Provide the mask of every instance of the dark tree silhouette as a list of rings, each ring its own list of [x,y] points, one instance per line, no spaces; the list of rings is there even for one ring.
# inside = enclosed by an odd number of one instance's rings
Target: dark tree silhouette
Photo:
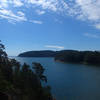
[[[36,70],[38,74],[37,74],[32,70],[30,66],[25,63],[22,65],[17,61],[14,59],[9,59],[5,51],[5,49],[4,45],[0,42],[0,93],[5,93],[5,98],[7,98],[6,95],[10,95],[8,96],[13,99],[10,100],[52,100],[52,96],[50,90],[47,86],[45,87],[44,88],[41,84],[41,79],[46,80],[46,78],[42,78],[46,76],[43,76],[44,69],[43,66],[42,67],[39,63],[38,66],[39,70]],[[0,100],[5,100],[1,98],[3,96],[0,96]],[[48,92],[47,90],[46,88],[48,88]]]
[[[33,69],[34,69],[36,74],[40,79],[41,80],[46,82],[47,84],[47,79],[45,75],[43,75],[43,74],[45,70],[41,64],[39,63],[33,63]]]
[[[69,50],[63,50],[65,51],[61,51],[58,53],[57,54],[55,57],[55,61],[56,60],[64,62],[78,63],[89,64],[96,65],[100,65],[100,52],[98,51],[83,51]]]

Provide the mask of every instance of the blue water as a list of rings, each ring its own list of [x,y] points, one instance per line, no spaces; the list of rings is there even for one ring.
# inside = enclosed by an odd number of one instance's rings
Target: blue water
[[[55,62],[53,58],[27,58],[13,57],[17,60],[21,62],[22,65],[25,62],[30,65],[33,63],[31,62],[37,62],[41,63],[44,67],[46,69],[45,74],[46,75],[48,79],[48,83],[52,88],[52,93],[54,97],[58,100],[100,100],[100,69],[99,67],[83,65],[79,64],[68,64],[57,62]]]

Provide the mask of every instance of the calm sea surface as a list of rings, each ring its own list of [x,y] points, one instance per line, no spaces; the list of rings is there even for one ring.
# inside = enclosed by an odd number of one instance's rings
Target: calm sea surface
[[[25,62],[30,65],[33,63],[31,62],[37,62],[41,63],[44,67],[46,69],[45,74],[46,75],[48,79],[48,83],[52,88],[52,93],[54,97],[58,100],[100,100],[100,68],[98,67],[89,66],[78,64],[68,64],[57,62],[55,62],[53,58],[26,58],[16,57],[12,57],[10,58],[14,58],[19,61],[20,61],[22,65]]]

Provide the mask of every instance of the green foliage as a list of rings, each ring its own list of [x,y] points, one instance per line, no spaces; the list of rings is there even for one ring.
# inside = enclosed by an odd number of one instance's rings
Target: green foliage
[[[64,62],[78,63],[90,64],[95,65],[100,65],[100,52],[98,51],[82,51],[68,50],[63,50],[65,51],[61,51],[56,55],[55,60],[58,60]]]
[[[21,57],[53,57],[57,54],[56,53],[55,51],[47,50],[44,50],[40,51],[30,51],[22,53],[17,56]]]
[[[45,70],[41,64],[39,63],[33,63],[33,69],[34,69],[36,74],[40,79],[41,80],[46,82],[47,84],[47,80],[46,76],[43,75],[43,74]]]
[[[12,95],[13,100],[16,96],[17,100],[52,100],[52,98],[50,90],[45,90],[43,86],[41,85],[41,81],[39,80],[46,80],[46,78],[43,74],[44,70],[43,66],[40,65],[42,64],[36,63],[35,62],[35,67],[34,67],[36,71],[36,74],[30,67],[30,66],[25,63],[22,65],[14,59],[9,59],[5,51],[4,52],[5,48],[4,45],[0,43],[0,92],[3,92],[9,94],[11,97]],[[47,93],[45,92],[47,91]]]

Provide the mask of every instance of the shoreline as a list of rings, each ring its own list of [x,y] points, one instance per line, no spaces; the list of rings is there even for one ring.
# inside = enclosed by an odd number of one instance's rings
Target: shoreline
[[[91,64],[84,62],[79,63],[71,62],[65,62],[60,60],[56,60],[54,59],[55,62],[58,62],[66,64],[80,64],[84,65],[91,66],[99,67],[100,65],[98,64]]]

